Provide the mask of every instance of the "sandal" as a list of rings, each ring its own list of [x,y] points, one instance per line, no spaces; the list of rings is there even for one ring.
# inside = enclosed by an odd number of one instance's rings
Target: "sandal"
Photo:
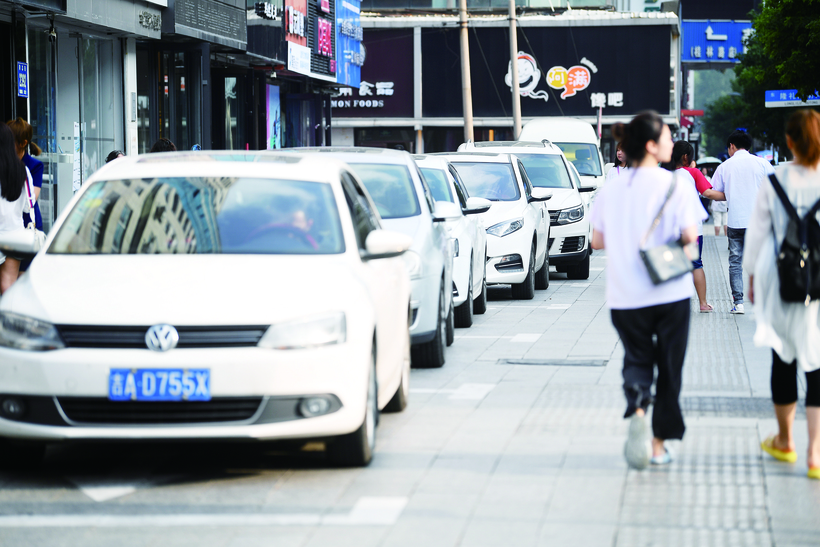
[[[790,463],[794,463],[798,460],[797,453],[793,450],[786,451],[775,448],[774,443],[775,436],[773,435],[764,440],[761,444],[761,449],[779,461]],[[820,478],[820,469],[815,468],[818,474],[818,478]]]
[[[672,457],[668,449],[669,448],[664,447],[664,452],[662,455],[656,456],[653,455],[650,460],[651,464],[656,465],[666,465],[672,463]]]
[[[700,306],[700,313],[709,313],[713,311],[714,309],[711,305],[707,303],[705,307],[704,306]]]
[[[809,468],[807,475],[810,479],[820,480],[820,467],[811,467],[813,468]]]

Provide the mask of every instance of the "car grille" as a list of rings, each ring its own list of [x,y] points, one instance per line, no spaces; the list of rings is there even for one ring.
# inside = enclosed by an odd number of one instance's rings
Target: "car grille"
[[[558,226],[558,220],[560,212],[561,211],[551,211],[549,212],[550,220],[550,225],[553,226]]]
[[[91,424],[178,424],[247,421],[257,412],[262,401],[262,397],[234,397],[214,398],[210,401],[148,402],[118,402],[98,397],[58,397],[57,400],[65,415],[73,422]]]
[[[123,348],[146,349],[145,335],[149,327],[125,327],[70,325],[58,325],[57,329],[67,347],[76,348]],[[179,334],[178,348],[255,347],[268,328],[268,326],[231,326],[229,327],[175,327]]]
[[[583,249],[585,242],[585,236],[576,236],[574,237],[568,237],[564,239],[561,248],[561,253],[576,252],[580,251]]]

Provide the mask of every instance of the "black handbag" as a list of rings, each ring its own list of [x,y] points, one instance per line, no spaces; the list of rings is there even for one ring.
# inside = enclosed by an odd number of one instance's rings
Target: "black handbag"
[[[690,246],[690,254],[696,258],[691,258],[686,252],[681,239],[675,240],[649,249],[645,249],[646,242],[660,223],[663,213],[673,194],[677,183],[677,174],[675,173],[671,184],[661,208],[649,229],[644,236],[640,245],[640,256],[646,267],[653,284],[658,285],[685,275],[694,269],[692,260],[697,258],[697,246],[695,246],[693,255]]]
[[[811,300],[820,298],[820,227],[815,216],[820,208],[820,200],[814,204],[804,217],[800,217],[774,174],[770,174],[769,178],[775,191],[787,212],[789,219],[785,235],[776,258],[780,288],[780,295],[783,302],[804,303],[807,307]]]

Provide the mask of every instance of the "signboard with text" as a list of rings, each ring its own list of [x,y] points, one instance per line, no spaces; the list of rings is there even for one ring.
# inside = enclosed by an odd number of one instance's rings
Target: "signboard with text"
[[[363,34],[360,18],[360,0],[342,0],[337,2],[336,26],[337,64],[337,82],[351,87],[358,88],[361,80],[361,68],[365,61],[365,50],[362,46]]]
[[[28,64],[24,62],[17,62],[17,93],[18,97],[27,98],[29,97],[29,87],[28,68]]]
[[[793,89],[791,90],[765,90],[765,108],[771,108],[796,107],[815,106],[820,105],[820,97],[816,94],[808,97],[807,101],[803,101],[796,95],[797,91]]]
[[[286,36],[286,41],[303,46],[307,45],[307,0],[285,0],[285,12],[284,16]]]
[[[682,24],[682,44],[681,62],[728,63],[735,63],[739,62],[737,57],[746,51],[744,40],[754,32],[750,21],[689,21],[685,20]]]

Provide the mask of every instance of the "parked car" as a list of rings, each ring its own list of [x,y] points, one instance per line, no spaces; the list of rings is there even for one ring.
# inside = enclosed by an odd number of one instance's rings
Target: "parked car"
[[[372,458],[379,410],[398,411],[406,407],[409,387],[409,344],[410,282],[401,256],[413,243],[406,235],[384,230],[375,206],[349,167],[333,159],[231,151],[170,153],[123,158],[107,165],[90,178],[63,212],[28,272],[0,299],[0,438],[35,441],[169,439],[326,439],[329,458],[343,465],[366,465]],[[43,444],[6,449],[5,454],[42,454]],[[18,255],[26,253],[0,237],[0,249]]]
[[[462,214],[457,218],[446,222],[447,232],[454,244],[453,275],[453,298],[455,309],[455,327],[469,327],[473,324],[473,313],[482,314],[486,311],[487,299],[486,271],[487,239],[483,220],[479,215],[489,210],[492,204],[489,200],[476,197],[470,197],[455,168],[446,160],[440,157],[423,155],[413,156],[429,187],[436,202],[446,202],[458,204]]]
[[[535,289],[543,290],[549,287],[549,256],[547,250],[550,228],[546,210],[541,203],[552,198],[552,192],[542,188],[533,188],[522,163],[515,155],[472,152],[439,154],[452,163],[461,177],[470,195],[487,199],[493,202],[492,208],[482,215],[486,226],[488,251],[487,284],[512,284],[513,299],[533,299]]]
[[[414,242],[404,257],[411,279],[411,318],[412,364],[418,367],[442,367],[445,361],[445,346],[451,345],[454,339],[454,308],[452,294],[453,251],[444,223],[461,215],[460,209],[454,204],[445,202],[435,203],[430,190],[411,155],[403,151],[378,148],[351,147],[292,148],[293,153],[319,153],[324,156],[336,158],[347,163],[364,183],[378,210],[386,228],[411,236]]]
[[[521,161],[534,188],[548,188],[554,196],[548,201],[550,221],[549,256],[550,265],[555,266],[558,272],[566,272],[568,279],[588,279],[589,273],[591,226],[589,220],[589,206],[582,198],[582,194],[592,192],[597,188],[593,186],[581,186],[578,174],[574,167],[566,158],[559,147],[547,141],[541,142],[513,141],[491,141],[487,142],[469,142],[460,146],[459,150],[486,151],[496,153],[512,153]]]

